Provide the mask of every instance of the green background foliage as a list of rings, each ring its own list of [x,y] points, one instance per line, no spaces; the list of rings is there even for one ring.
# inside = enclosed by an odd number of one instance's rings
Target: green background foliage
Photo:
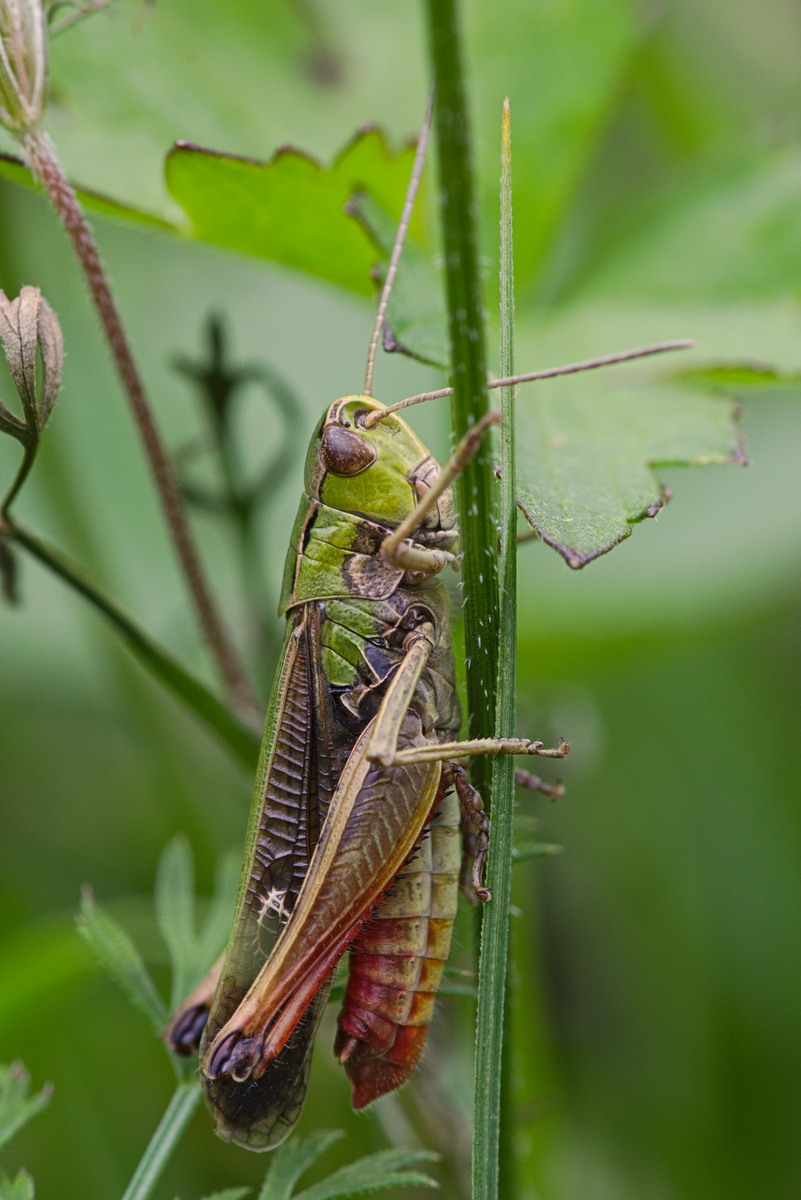
[[[658,471],[676,497],[616,551],[576,573],[542,543],[524,546],[520,562],[520,732],[573,742],[560,805],[520,798],[520,838],[561,843],[564,854],[517,867],[510,1058],[521,1195],[567,1200],[783,1199],[800,1189],[801,819],[798,806],[799,389],[766,382],[749,392],[745,425],[751,466]],[[517,267],[517,368],[533,369],[667,337],[697,337],[696,363],[749,358],[792,372],[801,358],[798,281],[801,266],[800,19],[791,5],[677,0],[656,10],[616,0],[551,4],[509,0],[465,14],[490,311],[495,304],[498,133],[503,95],[512,103]],[[165,0],[157,6],[123,3],[60,36],[53,48],[50,129],[68,173],[83,185],[188,229],[182,237],[98,216],[96,230],[170,445],[186,445],[200,429],[197,400],[173,360],[199,357],[208,314],[223,314],[235,361],[278,367],[305,405],[291,476],[261,518],[262,562],[253,567],[271,620],[307,437],[329,399],[360,389],[372,310],[331,264],[331,225],[308,220],[299,270],[199,245],[163,179],[164,157],[176,138],[266,161],[285,142],[329,165],[366,121],[380,123],[395,150],[418,128],[428,85],[421,10],[352,0],[298,4]],[[129,659],[91,611],[35,564],[21,563],[22,607],[1,613],[0,1060],[23,1059],[36,1089],[52,1080],[53,1100],[4,1152],[4,1171],[30,1168],[41,1196],[119,1196],[174,1088],[162,1045],[96,966],[73,926],[84,882],[133,936],[166,992],[165,956],[150,897],[161,850],[177,831],[191,838],[202,892],[211,895],[217,858],[240,844],[250,783],[246,773]],[[42,198],[0,181],[0,286],[38,285],[61,318],[68,353],[64,389],[18,512],[64,547],[157,637],[210,682],[131,427],[67,248]],[[333,1165],[416,1135],[445,1156],[438,1172],[448,1198],[466,1195],[471,1046],[469,1001],[445,999],[418,1080],[375,1112],[355,1119],[331,1051],[333,1019],[323,1027],[303,1129],[345,1127]],[[188,1198],[260,1181],[265,1163],[214,1140],[206,1113],[197,1113],[158,1194]],[[195,521],[216,583],[245,648],[250,644],[236,555],[220,521],[208,514]],[[244,469],[255,477],[279,417],[255,382],[241,399]],[[379,362],[376,393],[388,401],[441,383],[438,373],[395,358]],[[597,395],[598,453],[606,454],[604,394],[595,383],[557,381],[538,394],[552,413]],[[431,406],[413,421],[441,458],[447,453],[446,413]],[[642,401],[664,420],[677,393],[668,387]],[[254,682],[268,686],[269,652],[254,657]],[[11,476],[18,450],[0,444],[0,473]],[[470,914],[459,927],[463,964],[469,964]]]

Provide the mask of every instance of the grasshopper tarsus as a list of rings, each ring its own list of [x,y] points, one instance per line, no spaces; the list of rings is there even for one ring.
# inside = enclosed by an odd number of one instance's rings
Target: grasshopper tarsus
[[[562,738],[557,747],[546,748],[541,741],[533,741],[528,743],[528,748],[523,753],[551,758],[565,758],[570,752],[570,747],[568,742]]]
[[[182,1056],[190,1056],[198,1053],[202,1035],[208,1020],[209,1008],[207,1004],[197,1004],[189,1007],[180,1012],[165,1032],[165,1040],[171,1049]]]
[[[256,1039],[244,1036],[240,1030],[233,1030],[214,1045],[203,1067],[203,1072],[208,1079],[216,1079],[226,1076],[239,1083],[245,1082],[253,1073],[259,1059],[259,1049]]]

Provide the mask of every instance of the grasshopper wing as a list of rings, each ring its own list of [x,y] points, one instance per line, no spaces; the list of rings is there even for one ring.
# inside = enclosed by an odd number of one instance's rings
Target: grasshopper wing
[[[367,758],[373,722],[359,738],[344,769],[307,876],[293,913],[272,953],[238,1009],[216,1035],[205,1039],[202,1071],[212,1087],[224,1081],[237,1080],[254,1087],[273,1071],[284,1055],[296,1051],[308,1022],[316,1018],[321,989],[335,966],[419,843],[437,798],[441,767],[439,762],[380,766]],[[417,715],[411,711],[404,717],[398,747],[426,744]]]
[[[166,1036],[172,1047],[187,1054],[208,1043],[235,1012],[274,947],[293,910],[309,866],[334,789],[357,735],[333,719],[331,696],[320,661],[320,608],[314,602],[298,609],[290,621],[268,713],[253,798],[232,936],[217,980],[205,981],[176,1014]],[[299,1116],[308,1080],[312,1042],[329,987],[324,988],[302,1016],[295,1037],[258,1081],[239,1082],[229,1077],[205,1081],[208,1099],[214,1110],[218,1135],[254,1150],[267,1150],[282,1142]]]

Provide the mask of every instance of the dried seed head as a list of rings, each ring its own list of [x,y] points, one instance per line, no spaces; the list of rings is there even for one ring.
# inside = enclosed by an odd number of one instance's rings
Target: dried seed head
[[[41,0],[0,0],[0,122],[16,136],[22,136],[35,130],[40,123],[44,107],[47,75],[47,47],[44,9]]]
[[[0,429],[27,445],[37,442],[51,412],[61,385],[64,352],[62,332],[56,315],[36,287],[24,286],[18,297],[10,301],[0,289],[0,345],[4,351],[9,371],[21,403],[24,416],[23,421],[0,401]],[[37,355],[42,368],[37,371]]]

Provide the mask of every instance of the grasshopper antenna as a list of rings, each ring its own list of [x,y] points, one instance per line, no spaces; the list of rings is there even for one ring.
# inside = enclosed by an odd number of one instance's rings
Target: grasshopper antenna
[[[657,343],[600,357],[533,372],[488,381],[488,388],[509,387],[524,383],[567,375],[673,351],[693,348],[697,344],[691,339],[681,339]],[[418,394],[400,401],[379,411],[368,414],[364,419],[364,425],[368,427],[376,424],[392,413],[409,406],[452,395],[453,388],[447,387],[433,391]]]
[[[434,94],[432,90],[418,142],[411,175],[403,208],[392,251],[385,281],[381,292],[368,353],[363,394],[371,397],[375,359],[379,340],[384,326],[386,313],[399,262],[405,241],[425,161],[432,120]]]

